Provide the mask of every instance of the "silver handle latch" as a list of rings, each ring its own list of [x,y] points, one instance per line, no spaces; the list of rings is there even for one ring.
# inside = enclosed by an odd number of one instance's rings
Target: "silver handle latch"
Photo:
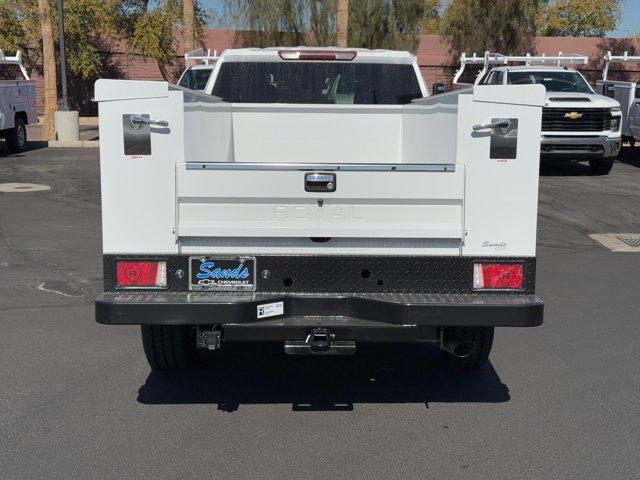
[[[305,190],[309,192],[332,192],[336,191],[336,173],[320,172],[310,172],[305,174]]]
[[[140,115],[131,115],[130,120],[133,128],[137,130],[143,125],[151,125],[163,127],[169,127],[169,122],[165,120],[153,120],[144,116]]]
[[[507,119],[502,119],[500,120],[486,124],[477,124],[472,127],[473,131],[479,131],[493,129],[501,129],[505,131],[509,129],[511,125],[511,121]]]

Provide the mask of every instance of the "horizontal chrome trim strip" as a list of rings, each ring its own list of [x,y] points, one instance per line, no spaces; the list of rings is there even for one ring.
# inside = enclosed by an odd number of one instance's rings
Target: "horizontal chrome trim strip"
[[[455,172],[456,167],[455,164],[310,164],[288,163],[248,163],[230,162],[210,163],[201,162],[197,163],[186,163],[186,170],[249,170],[272,171],[313,171],[317,170],[324,171],[390,171],[413,172]]]

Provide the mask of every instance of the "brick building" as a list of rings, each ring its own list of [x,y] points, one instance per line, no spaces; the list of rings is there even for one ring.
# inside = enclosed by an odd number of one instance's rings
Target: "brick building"
[[[603,57],[608,50],[620,55],[625,51],[637,55],[640,50],[640,42],[636,39],[591,38],[585,37],[574,38],[548,37],[539,37],[534,40],[533,53],[555,55],[560,51],[588,55],[591,60],[588,65],[579,67],[592,84],[600,77],[603,66]],[[423,74],[429,85],[438,82],[450,85],[455,71],[458,67],[458,60],[444,37],[436,35],[423,35],[416,53]],[[107,51],[103,52],[104,66],[103,78],[121,78],[141,80],[162,80],[161,75],[156,63],[140,56],[127,54],[126,43],[114,43]],[[94,80],[86,81],[71,78],[69,88],[70,104],[84,115],[96,114],[96,106],[91,101]],[[231,30],[208,29],[205,35],[207,48],[221,52],[225,49],[235,47],[235,32]],[[613,80],[620,79],[640,78],[640,66],[636,64],[625,68],[618,64],[614,64],[608,77]],[[34,73],[33,78],[36,82],[39,113],[43,108],[43,83],[41,77]],[[179,55],[171,71],[174,82],[179,76],[183,67],[183,58]],[[474,69],[468,67],[467,80],[472,80],[474,73]]]

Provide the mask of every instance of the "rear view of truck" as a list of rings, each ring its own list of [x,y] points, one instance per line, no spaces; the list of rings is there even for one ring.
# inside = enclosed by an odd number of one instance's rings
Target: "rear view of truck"
[[[230,342],[281,342],[286,354],[354,354],[360,342],[419,342],[437,344],[462,368],[480,368],[488,359],[495,327],[540,326],[544,304],[535,295],[535,257],[541,113],[545,95],[544,86],[484,86],[429,98],[414,57],[406,53],[360,50],[282,49],[227,50],[219,57],[205,93],[189,91],[166,83],[101,80],[95,86],[100,116],[104,278],[104,292],[96,301],[96,320],[102,324],[141,324],[144,349],[152,368],[163,370],[191,365],[199,349],[215,350]]]

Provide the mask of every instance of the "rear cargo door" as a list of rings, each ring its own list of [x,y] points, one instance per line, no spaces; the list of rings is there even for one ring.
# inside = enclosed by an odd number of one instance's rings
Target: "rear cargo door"
[[[177,233],[179,237],[283,237],[392,238],[463,239],[464,168],[453,165],[421,164],[349,164],[331,165],[224,163],[184,163],[177,165]]]

